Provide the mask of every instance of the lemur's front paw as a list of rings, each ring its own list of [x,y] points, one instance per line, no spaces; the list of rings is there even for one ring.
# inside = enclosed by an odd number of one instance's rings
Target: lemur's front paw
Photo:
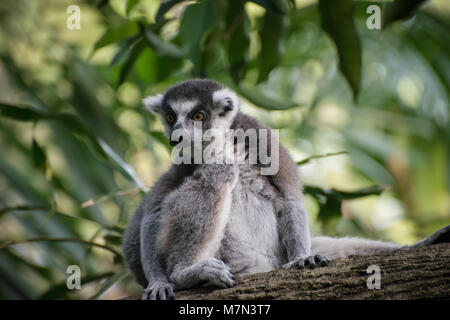
[[[292,261],[288,263],[283,265],[282,268],[294,268],[303,269],[306,267],[310,269],[314,269],[318,266],[326,266],[328,265],[330,261],[326,256],[318,255],[313,255],[315,256],[311,256],[304,258],[297,258]]]
[[[144,300],[170,300],[175,299],[175,297],[173,291],[173,284],[172,284],[168,282],[155,282],[150,284],[149,284],[147,288],[145,289],[141,299]]]
[[[200,272],[199,276],[202,280],[210,282],[222,288],[227,288],[235,286],[235,278],[230,269],[223,261],[213,258],[209,258],[204,260],[199,263],[199,272]]]

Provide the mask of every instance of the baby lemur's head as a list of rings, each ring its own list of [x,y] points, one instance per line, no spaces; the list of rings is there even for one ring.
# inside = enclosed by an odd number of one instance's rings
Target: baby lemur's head
[[[170,139],[174,130],[181,129],[186,131],[192,135],[195,124],[201,124],[203,130],[213,129],[224,130],[230,128],[234,118],[238,112],[239,104],[239,100],[234,92],[214,81],[202,79],[184,81],[174,85],[168,89],[165,93],[147,97],[143,99],[144,105],[151,111],[158,113],[162,118],[165,128],[166,134]],[[173,146],[179,142],[171,140]]]

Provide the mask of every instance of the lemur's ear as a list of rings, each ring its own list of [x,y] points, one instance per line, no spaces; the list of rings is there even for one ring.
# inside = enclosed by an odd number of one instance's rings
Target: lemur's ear
[[[149,96],[143,99],[142,102],[146,108],[150,111],[161,114],[160,113],[162,112],[162,103],[164,96],[163,94],[158,94],[154,96]]]
[[[226,88],[213,92],[213,103],[220,116],[224,116],[228,114],[235,115],[239,108],[239,100],[236,94],[232,91]]]

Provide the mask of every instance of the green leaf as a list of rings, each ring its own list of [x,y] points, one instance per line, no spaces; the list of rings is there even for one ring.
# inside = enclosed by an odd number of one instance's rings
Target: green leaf
[[[96,6],[96,7],[100,9],[101,8],[108,4],[109,2],[109,0],[99,0]]]
[[[149,134],[152,137],[157,141],[166,147],[169,152],[170,153],[172,149],[172,146],[171,146],[168,138],[162,132],[158,131],[150,131]]]
[[[32,212],[36,211],[40,213],[51,213],[51,216],[55,215],[66,218],[87,222],[94,223],[99,225],[103,228],[109,230],[117,231],[120,227],[112,225],[108,225],[98,221],[92,219],[87,217],[76,216],[53,210],[53,209],[44,206],[34,205],[19,205],[17,206],[0,208],[0,218],[4,214],[9,212],[22,211],[28,211]]]
[[[113,245],[121,245],[122,241],[122,237],[120,235],[114,234],[108,234],[103,237],[106,242]]]
[[[99,150],[100,156],[104,154],[101,148],[98,147],[98,143],[96,139],[83,123],[80,122],[74,115],[66,113],[53,114],[34,111],[30,106],[22,107],[18,107],[0,103],[0,113],[1,115],[15,120],[22,121],[56,120],[62,122],[67,127],[74,133],[82,136],[87,138],[95,145],[98,152]],[[38,144],[33,143],[33,151],[40,152]]]
[[[166,57],[158,56],[156,52],[149,47],[146,47],[135,62],[135,66],[137,73],[142,80],[146,82],[151,83],[163,81],[166,79],[183,65],[183,59],[177,59]]]
[[[230,66],[230,68],[237,72],[242,71],[249,58],[248,54],[250,42],[250,21],[244,6],[244,0],[240,0],[236,1],[231,1],[228,3],[229,7],[227,11],[225,40],[227,45],[227,54]],[[242,78],[242,72],[238,78]]]
[[[130,13],[133,8],[139,1],[140,0],[128,0],[127,3],[126,11],[127,15]]]
[[[169,42],[166,42],[162,40],[147,28],[143,27],[142,31],[144,38],[149,46],[154,49],[157,54],[161,56],[173,58],[177,59],[181,58],[185,55],[180,48]]]
[[[297,165],[304,165],[310,162],[311,160],[334,156],[345,154],[349,154],[348,153],[347,151],[339,151],[341,152],[329,153],[328,153],[320,155],[314,155],[303,160],[296,162]]]
[[[362,57],[360,40],[353,21],[354,5],[353,0],[340,0],[337,6],[335,0],[319,0],[319,8],[322,18],[322,27],[328,34],[336,44],[339,60],[340,70],[346,78],[352,90],[355,99],[358,95],[360,88]]]
[[[97,293],[90,297],[89,300],[93,300],[97,299],[115,284],[121,281],[126,275],[127,277],[127,270],[122,270],[112,276],[102,284],[101,288],[97,291]]]
[[[326,223],[327,223],[334,218],[338,218],[342,215],[341,211],[342,205],[342,200],[337,197],[332,196],[328,196],[323,204],[319,202],[319,206],[320,210],[318,215],[318,219]]]
[[[379,195],[386,190],[386,187],[382,187],[376,185],[349,192],[345,191],[341,191],[334,189],[323,189],[319,187],[311,186],[304,186],[304,192],[309,194],[320,199],[319,195],[327,197],[334,197],[340,201],[345,200],[350,200],[354,199],[368,196],[373,195]]]
[[[253,86],[248,83],[243,81],[238,86],[238,91],[240,95],[241,95],[254,104],[265,109],[272,110],[286,110],[300,106],[296,102],[284,99],[274,94],[268,94],[267,91],[261,89],[257,87]]]
[[[3,251],[10,256],[13,259],[21,264],[25,265],[38,274],[43,277],[51,281],[52,277],[52,270],[29,261],[26,259],[15,253],[11,250],[8,249]]]
[[[97,50],[110,44],[126,38],[137,34],[139,31],[139,26],[134,22],[130,21],[120,26],[109,27],[106,31],[94,45],[93,53]]]
[[[8,247],[22,244],[38,242],[47,242],[60,243],[67,242],[80,243],[110,251],[112,253],[117,256],[122,257],[121,253],[114,248],[109,246],[78,238],[62,238],[40,237],[33,237],[35,238],[30,238],[22,240],[8,240],[0,242],[0,249],[8,248]]]
[[[384,28],[393,22],[411,17],[414,13],[426,0],[396,0],[392,3],[389,3],[383,15],[383,22],[382,24]]]
[[[158,74],[160,67],[157,54],[150,48],[146,46],[136,61],[135,64],[136,71],[139,77],[145,82],[150,83],[156,82],[158,78]]]
[[[135,171],[132,166],[127,163],[116,153],[114,151],[105,141],[100,138],[97,140],[104,151],[109,157],[111,159],[112,159],[124,176],[128,178],[135,183],[137,187],[144,191],[146,190],[145,186],[140,179]]]
[[[267,10],[273,13],[284,14],[288,12],[289,8],[287,4],[287,1],[283,0],[248,0],[255,3],[261,6]]]
[[[145,47],[145,43],[144,39],[142,39],[136,43],[132,48],[129,55],[123,65],[120,71],[117,87],[119,87],[125,80],[129,73],[132,69],[136,60],[137,60],[141,53],[141,52]]]
[[[180,23],[179,36],[184,48],[185,48],[188,56],[194,65],[194,69],[198,74],[201,64],[201,56],[200,54],[204,48],[204,43],[212,29],[216,26],[218,18],[217,13],[217,9],[218,1],[214,0],[205,0],[201,2],[189,5],[186,9]]]
[[[261,49],[259,59],[259,68],[258,83],[266,80],[269,74],[279,63],[285,51],[285,40],[284,38],[288,24],[288,16],[267,11],[264,16],[261,30],[259,34],[261,41]]]
[[[64,113],[53,114],[49,113],[44,113],[33,110],[30,106],[22,107],[18,107],[0,103],[0,115],[16,120],[23,121],[55,120],[62,122],[73,133],[85,138],[89,141],[100,156],[106,159],[105,155],[96,138],[78,118],[72,114]],[[38,153],[42,151],[37,144],[33,144],[33,152],[35,151]],[[38,154],[38,158],[42,156]]]
[[[386,187],[382,187],[375,185],[374,186],[370,186],[362,189],[350,192],[339,191],[342,198],[342,199],[346,200],[350,200],[368,196],[373,195],[379,195],[388,188]]]
[[[49,115],[48,119],[53,119],[62,122],[73,134],[77,135],[81,138],[88,142],[88,144],[95,153],[96,155],[100,156],[101,159],[108,160],[108,158],[106,154],[103,150],[93,133],[75,116],[71,114],[65,113],[55,114]]]
[[[8,212],[15,211],[19,211],[38,210],[48,210],[45,206],[35,205],[19,205],[17,206],[0,208],[0,217],[4,214]]]
[[[156,23],[161,24],[163,21],[165,14],[174,6],[186,0],[169,0],[162,2],[162,3],[159,8],[156,15],[155,19]]]
[[[73,133],[75,133],[81,135],[88,135],[92,134],[88,130],[87,128],[75,115],[67,113],[60,113],[58,114],[54,114],[49,117],[51,119],[57,120],[61,122]]]
[[[45,172],[47,165],[47,160],[46,155],[44,150],[37,142],[33,137],[32,142],[32,149],[33,161],[36,168],[41,169]]]
[[[40,119],[48,119],[60,121],[69,129],[74,133],[86,139],[101,158],[112,162],[123,175],[132,181],[142,190],[146,190],[145,186],[138,177],[134,169],[116,154],[110,146],[105,141],[100,138],[98,138],[78,119],[73,115],[67,113],[51,114],[42,114],[35,112],[28,108],[22,108],[12,107],[8,105],[4,106],[0,104],[0,110],[6,109],[10,114],[14,114],[14,118],[17,118],[17,114],[22,115],[18,118],[22,119],[24,118],[23,114],[27,115],[29,114],[33,115],[24,117],[27,119],[36,121]],[[43,157],[45,160],[45,153],[33,139],[33,152],[37,158],[36,161],[41,162]],[[12,112],[8,111],[10,110],[15,110]]]
[[[373,195],[379,195],[386,189],[382,187],[376,186],[372,186],[351,192],[339,191],[335,189],[323,189],[319,187],[311,186],[304,186],[304,192],[311,195],[318,201],[320,209],[319,214],[319,219],[326,223],[332,219],[336,218],[341,216],[341,208],[343,200],[350,200],[368,196]]]
[[[9,118],[20,121],[36,121],[46,117],[43,113],[33,110],[29,108],[21,107],[19,107],[4,103],[0,103],[0,116]]]
[[[114,66],[129,49],[132,45],[136,43],[137,41],[141,36],[142,35],[134,35],[125,40],[122,44],[120,48],[116,53],[112,59],[110,63],[110,67]]]

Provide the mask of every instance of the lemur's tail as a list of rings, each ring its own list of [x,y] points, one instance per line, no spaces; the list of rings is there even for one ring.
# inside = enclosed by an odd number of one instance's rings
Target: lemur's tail
[[[387,252],[399,249],[405,249],[426,246],[439,243],[450,243],[450,225],[440,229],[430,236],[410,246],[404,245],[400,245],[388,242],[358,238],[347,237],[339,238],[334,238],[321,236],[312,238],[311,249],[311,254],[314,255],[318,254],[326,256],[330,259],[334,259],[346,257],[350,255],[370,255]]]

